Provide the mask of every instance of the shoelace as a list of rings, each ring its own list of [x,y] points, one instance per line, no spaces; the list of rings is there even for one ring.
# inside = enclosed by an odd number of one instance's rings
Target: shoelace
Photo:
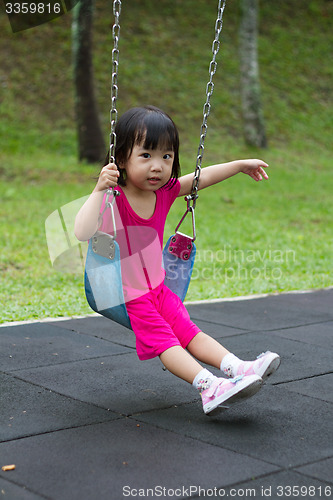
[[[257,359],[259,359],[269,353],[269,351],[265,351],[267,352],[262,352],[261,354],[257,356]]]
[[[214,396],[216,391],[222,382],[227,382],[235,384],[239,382],[239,381],[243,379],[244,375],[239,375],[229,380],[226,380],[228,379],[222,381],[219,379],[217,379],[210,384],[206,389],[207,389],[208,389],[206,394],[208,398],[209,397],[213,397]],[[205,389],[201,389],[204,390],[206,390]]]

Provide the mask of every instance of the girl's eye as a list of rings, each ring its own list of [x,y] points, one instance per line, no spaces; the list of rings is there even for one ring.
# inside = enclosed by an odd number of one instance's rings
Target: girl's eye
[[[172,156],[169,154],[165,154],[163,158],[167,160],[172,159]]]
[[[150,154],[148,153],[143,153],[142,156],[144,158],[150,158]]]

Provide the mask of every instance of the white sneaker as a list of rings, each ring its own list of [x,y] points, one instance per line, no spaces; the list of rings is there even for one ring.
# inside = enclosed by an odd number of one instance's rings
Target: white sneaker
[[[269,376],[277,370],[280,365],[280,358],[278,354],[268,351],[261,354],[253,361],[245,361],[241,362],[235,371],[232,366],[226,367],[223,371],[226,376],[231,377],[236,377],[239,375],[244,375],[246,376],[255,374],[260,376],[263,380]]]
[[[256,375],[247,376],[241,375],[232,379],[217,378],[207,387],[202,390],[201,394],[204,412],[208,415],[214,415],[228,408],[232,405],[250,397],[257,393],[261,387],[263,382],[260,376]]]

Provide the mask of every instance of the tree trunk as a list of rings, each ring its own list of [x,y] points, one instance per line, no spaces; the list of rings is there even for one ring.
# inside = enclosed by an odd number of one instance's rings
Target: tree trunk
[[[93,13],[93,0],[80,0],[73,10],[72,33],[73,57],[74,82],[75,92],[75,109],[78,133],[79,153],[79,159],[88,161],[89,163],[98,162],[104,159],[106,149],[100,125],[97,106],[94,89],[94,84],[92,54],[92,35]]]
[[[242,105],[245,141],[250,145],[258,147],[267,147],[267,142],[261,102],[261,95],[259,79],[259,71],[257,47],[258,0],[240,0],[241,10],[241,20],[239,34],[240,58],[241,82]]]

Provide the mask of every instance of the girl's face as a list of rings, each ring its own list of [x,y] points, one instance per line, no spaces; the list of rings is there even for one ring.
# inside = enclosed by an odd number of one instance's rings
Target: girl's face
[[[136,144],[133,148],[132,152],[125,166],[126,174],[126,188],[138,191],[155,191],[167,183],[171,176],[174,157],[174,153],[172,150],[160,149],[146,149],[141,145]]]

